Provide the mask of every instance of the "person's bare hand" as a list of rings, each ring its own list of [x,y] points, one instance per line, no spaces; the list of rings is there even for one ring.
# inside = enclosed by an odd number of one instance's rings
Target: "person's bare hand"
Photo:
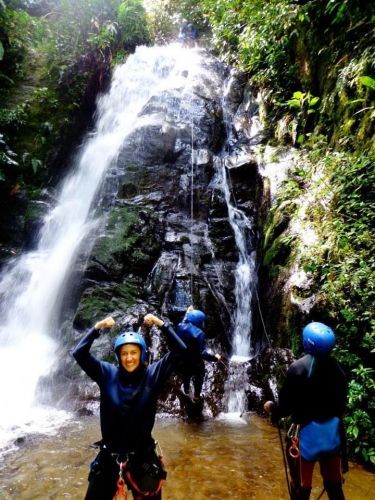
[[[268,401],[264,403],[263,408],[265,412],[269,415],[271,414],[274,406],[274,402],[272,401]]]
[[[95,329],[98,330],[104,329],[108,329],[112,328],[115,324],[115,320],[110,316],[101,320],[95,324]]]
[[[147,314],[144,318],[143,322],[144,326],[149,327],[155,325],[159,327],[163,326],[164,322],[163,320],[152,314]]]

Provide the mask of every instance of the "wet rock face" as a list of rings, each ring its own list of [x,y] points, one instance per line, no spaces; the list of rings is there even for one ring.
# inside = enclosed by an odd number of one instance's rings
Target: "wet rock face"
[[[263,405],[266,400],[278,400],[279,382],[285,378],[285,374],[289,366],[294,360],[293,354],[291,350],[286,348],[269,348],[263,350],[262,355],[254,358],[250,361],[247,370],[248,377],[250,382],[246,392],[248,407],[249,411],[255,411],[261,414],[263,413]]]
[[[27,201],[23,194],[16,194],[10,197],[4,190],[0,190],[0,229],[1,233],[0,250],[0,270],[13,257],[19,253],[22,247],[25,229],[25,214],[27,205]]]
[[[228,210],[223,192],[217,184],[215,159],[226,142],[223,118],[226,112],[223,108],[223,78],[229,73],[224,65],[208,58],[203,68],[202,78],[187,89],[172,89],[153,96],[143,109],[132,131],[123,145],[118,158],[116,173],[107,177],[107,187],[117,184],[117,194],[100,237],[96,241],[85,273],[83,291],[74,322],[77,328],[86,329],[105,314],[111,314],[118,320],[142,303],[144,311],[163,315],[176,323],[181,320],[188,306],[192,303],[207,314],[206,331],[208,342],[215,350],[229,351],[232,320],[234,308],[234,273],[238,257],[234,236],[228,220]],[[238,197],[237,202],[247,214],[255,219],[259,180],[256,164],[249,154],[245,160],[236,161],[238,154],[233,147],[230,168],[233,194]],[[242,98],[239,85],[234,85],[229,97],[231,112],[239,106]],[[212,413],[217,414],[217,398],[212,398]]]

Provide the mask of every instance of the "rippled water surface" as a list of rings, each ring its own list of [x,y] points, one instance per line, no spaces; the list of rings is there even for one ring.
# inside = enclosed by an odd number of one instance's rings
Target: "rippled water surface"
[[[163,498],[172,500],[243,499],[275,500],[288,498],[277,430],[261,418],[252,415],[244,422],[210,420],[197,424],[174,420],[159,420],[156,425],[154,435],[159,440],[168,472],[168,478],[165,484]],[[91,417],[72,424],[60,431],[57,437],[34,438],[23,445],[20,450],[8,456],[1,465],[0,480],[0,500],[16,498],[20,500],[55,499],[83,499],[86,490],[88,465],[97,452],[88,445],[100,438],[98,418]],[[352,464],[346,477],[345,490],[347,500],[375,499],[375,475]],[[322,490],[320,479],[317,474],[312,498],[317,498]]]

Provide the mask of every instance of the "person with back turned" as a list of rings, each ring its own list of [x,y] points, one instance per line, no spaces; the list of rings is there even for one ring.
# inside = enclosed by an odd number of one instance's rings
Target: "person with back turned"
[[[104,329],[112,328],[115,323],[111,316],[98,322],[77,345],[73,352],[73,356],[86,374],[100,386],[100,421],[102,437],[99,453],[90,466],[89,484],[85,500],[107,500],[126,498],[125,485],[132,491],[133,498],[137,500],[146,498],[161,499],[161,487],[166,475],[162,462],[156,451],[156,445],[152,436],[158,395],[164,383],[175,369],[187,351],[186,345],[181,341],[170,324],[151,314],[146,314],[143,324],[147,327],[158,326],[166,336],[171,350],[158,361],[148,365],[148,354],[145,341],[139,333],[128,331],[121,333],[115,341],[114,348],[119,366],[98,359],[90,353],[91,345],[101,334]]]
[[[201,392],[205,374],[205,370],[204,361],[217,362],[221,360],[220,354],[212,354],[207,350],[203,328],[206,316],[203,312],[190,306],[187,311],[184,319],[177,327],[176,332],[180,339],[185,343],[188,348],[189,356],[186,357],[181,369],[184,393],[187,396],[189,396],[191,378],[193,381],[194,390],[192,400],[196,402],[200,401]]]
[[[344,500],[342,469],[346,466],[345,441],[342,419],[346,406],[348,382],[341,365],[330,355],[335,343],[335,334],[331,328],[322,323],[312,322],[303,328],[302,337],[305,355],[291,364],[280,392],[278,404],[268,400],[264,405],[264,410],[271,415],[274,423],[282,417],[291,415],[292,425],[288,432],[287,445],[287,456],[291,478],[291,488],[290,495],[293,500],[306,500],[310,498],[314,465],[318,461],[326,492],[331,500]]]
[[[195,26],[190,22],[185,19],[183,19],[179,29],[178,41],[182,44],[183,47],[196,47],[196,41],[198,37],[198,32]]]

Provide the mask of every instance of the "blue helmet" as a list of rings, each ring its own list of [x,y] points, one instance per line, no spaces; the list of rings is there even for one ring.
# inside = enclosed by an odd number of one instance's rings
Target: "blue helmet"
[[[147,363],[148,355],[148,350],[144,338],[137,332],[128,331],[120,334],[117,338],[114,345],[114,350],[118,356],[118,350],[122,345],[129,344],[134,344],[138,345],[141,349],[141,363]]]
[[[186,315],[186,320],[188,321],[194,325],[200,328],[203,324],[206,319],[206,317],[205,313],[199,310],[194,309],[192,310],[187,312]]]
[[[332,329],[324,324],[319,322],[313,322],[304,327],[302,334],[303,340],[303,347],[305,352],[309,354],[316,355],[326,355],[330,353],[334,346],[335,342],[335,335]]]

